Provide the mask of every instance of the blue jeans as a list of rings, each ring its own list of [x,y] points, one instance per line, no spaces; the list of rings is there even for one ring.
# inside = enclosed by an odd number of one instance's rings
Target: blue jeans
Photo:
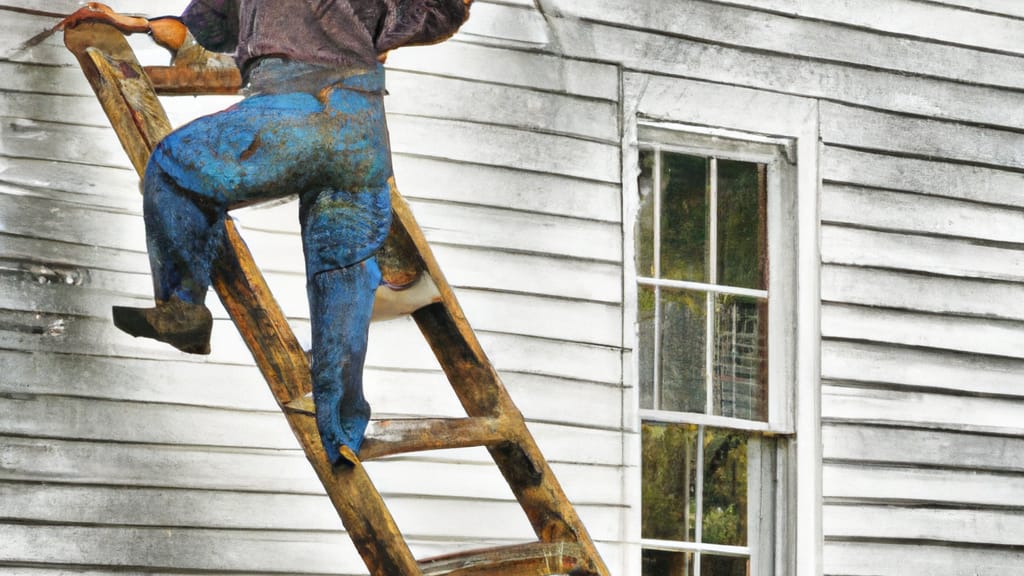
[[[156,299],[164,302],[172,297],[202,305],[209,285],[211,269],[223,240],[223,224],[229,209],[298,194],[313,338],[312,379],[318,426],[325,450],[334,463],[339,459],[338,445],[345,444],[358,453],[371,412],[362,392],[362,370],[374,293],[382,278],[373,256],[388,234],[391,216],[389,178],[393,175],[383,105],[383,68],[331,80],[318,89],[307,89],[309,73],[294,83],[305,91],[272,90],[252,95],[227,110],[200,118],[169,134],[154,150],[144,176],[144,217]],[[263,71],[271,86],[289,87],[289,75],[309,71],[305,65],[273,60]]]

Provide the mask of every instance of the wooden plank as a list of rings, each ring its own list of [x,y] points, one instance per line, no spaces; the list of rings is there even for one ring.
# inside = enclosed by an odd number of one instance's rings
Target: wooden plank
[[[463,122],[393,115],[389,119],[392,149],[397,154],[425,154],[438,158],[479,163],[545,173],[558,174],[599,181],[614,183],[619,181],[620,151],[618,146],[497,126],[490,126]]]
[[[342,531],[342,526],[325,495],[166,489],[143,487],[104,487],[58,484],[0,483],[0,507],[5,519],[22,523],[183,528],[281,531]],[[389,477],[416,469],[406,482],[389,482],[401,491],[382,490],[402,523],[403,530],[413,539],[442,538],[447,534],[453,539],[480,538],[531,538],[530,528],[507,486],[493,466],[459,466],[424,462],[414,466],[410,463],[393,471],[390,463],[379,470]],[[616,513],[613,505],[583,504],[594,515],[600,517]],[[481,493],[489,498],[465,496],[472,480],[483,482]],[[465,479],[459,480],[459,470],[468,471]],[[414,488],[417,478],[423,486],[422,491]],[[425,474],[439,472],[437,480]],[[501,532],[510,525],[513,529],[508,533]],[[463,510],[463,514],[453,514],[451,510]],[[606,539],[615,535],[601,532]]]
[[[432,242],[478,246],[532,253],[550,254],[603,261],[621,261],[622,249],[621,224],[596,222],[563,217],[521,213],[476,206],[467,206],[430,202],[415,202],[413,208],[427,238]]]
[[[515,87],[504,84],[494,84],[398,71],[391,71],[387,78],[388,96],[386,103],[388,113],[487,123],[588,138],[613,143],[618,141],[617,104],[613,102],[579,98],[548,92]]]
[[[830,540],[824,544],[824,574],[851,576],[904,576],[908,574],[943,574],[959,576],[1021,576],[1024,572],[1024,552],[1014,549],[996,549],[986,546],[952,546],[930,543],[843,542]]]
[[[541,298],[533,296],[470,290],[460,290],[460,300],[465,303],[466,315],[479,330],[533,336],[573,342],[619,347],[623,345],[622,329],[622,308],[618,305],[582,302],[556,298]]]
[[[313,574],[360,574],[366,571],[346,536],[340,532],[289,532],[221,530],[172,530],[150,527],[101,527],[0,525],[0,538],[6,545],[0,549],[0,562],[25,564],[32,563],[82,565],[126,569],[141,566],[153,566],[185,571],[274,572]]]
[[[904,425],[935,429],[997,434],[1022,435],[1024,431],[1019,415],[1024,406],[1024,401],[1001,398],[974,397],[944,394],[843,387],[829,383],[822,386],[822,419],[829,422],[851,422]],[[906,406],[913,406],[914,410],[908,410]]]
[[[0,154],[10,156],[61,161],[122,169],[130,167],[123,150],[111,134],[110,129],[96,126],[86,126],[29,120],[15,117],[0,117]],[[68,110],[69,115],[74,115],[75,110]]]
[[[621,276],[621,264],[585,261],[545,255],[512,253],[484,250],[469,246],[434,244],[435,253],[449,275],[450,282],[458,288],[473,288],[503,290],[512,292],[554,296],[613,304],[621,302],[622,295]]]
[[[507,84],[612,101],[618,100],[618,71],[614,66],[583,60],[576,60],[553,54],[474,44],[454,39],[435,46],[403,48],[388,54],[387,69],[413,71],[503,84]],[[495,66],[495,62],[500,62],[502,66]]]
[[[1024,333],[1019,322],[1000,320],[944,316],[837,304],[824,304],[822,310],[822,337],[827,338],[882,342],[907,346],[929,348],[1016,358],[1024,358]]]
[[[735,47],[736,37],[731,38],[726,46],[680,37],[671,37],[607,25],[573,21],[567,23],[556,20],[563,48],[570,57],[582,58],[589,57],[605,62],[620,63],[629,70],[681,78],[693,78],[803,97],[818,98],[899,113],[1015,128],[1024,127],[1024,113],[998,114],[997,110],[1010,106],[1018,99],[1019,88],[1002,89],[872,69],[863,69],[839,63],[819,61],[809,65],[807,59]],[[975,66],[984,67],[988,61],[980,56]]]
[[[82,486],[84,490],[102,491],[142,488],[166,491],[165,499],[207,489],[216,498],[235,493],[250,506],[266,493],[323,496],[324,492],[299,450],[225,449],[212,450],[206,447],[105,443],[55,439],[3,437],[4,445],[1,453],[8,464],[4,479],[37,487],[43,484]],[[509,489],[483,450],[458,449],[431,453],[429,457],[392,459],[368,463],[367,468],[389,500],[403,495],[411,499],[440,498],[513,502]],[[560,449],[555,455],[563,460],[552,464],[554,470],[565,477],[567,493],[574,502],[597,506],[618,506],[622,504],[622,470],[610,452],[620,448],[611,443],[606,457],[584,455],[583,462],[574,461],[571,443],[595,434],[571,434],[571,440],[547,439],[565,427],[532,426],[547,446]],[[43,507],[33,514],[62,514],[59,510]],[[99,508],[95,514],[112,514],[110,510]],[[277,514],[287,516],[287,511],[278,509]],[[78,507],[93,505],[83,501]],[[101,505],[104,499],[97,499],[95,505]],[[449,501],[445,506],[459,506]],[[247,500],[243,495],[256,494]]]
[[[277,412],[255,412],[191,406],[113,401],[27,394],[11,398],[0,397],[0,414],[46,414],[47,418],[6,418],[0,421],[0,435],[13,435],[40,438],[66,438],[103,441],[122,441],[214,447],[297,449],[297,444]]]
[[[954,277],[973,278],[1018,282],[1024,280],[1024,252],[1018,249],[982,245],[965,241],[847,228],[835,226],[823,226],[821,232],[821,254],[823,263],[884,268],[922,272]]]
[[[155,360],[80,356],[63,353],[35,353],[28,351],[2,350],[0,354],[0,362],[6,375],[0,383],[0,394],[17,395],[28,394],[51,395],[65,395],[69,397],[122,401],[162,402],[166,404],[267,411],[276,409],[274,402],[263,386],[260,375],[254,366],[225,365],[206,362],[175,363],[172,370],[167,362]]]
[[[936,3],[882,0],[863,0],[853,3],[836,0],[717,0],[715,2],[775,12],[788,16],[832,22],[849,27],[869,29],[876,32],[943,42],[963,46],[1018,53],[1024,52],[1019,40],[1024,33],[1024,23],[1020,19],[998,16],[1000,12],[1024,17],[1024,10],[1017,10],[1006,2],[991,3],[994,13],[971,12]]]
[[[826,340],[822,344],[822,357],[821,376],[826,379],[851,382],[878,383],[890,386],[913,387],[925,390],[943,389],[956,392],[1005,396],[1024,396],[1024,391],[1020,386],[1020,374],[1024,373],[1024,361],[971,354],[954,354],[949,352],[895,347],[883,343],[849,342]]]
[[[744,87],[725,85],[716,82],[666,76],[627,72],[624,77],[625,91],[624,100],[627,105],[636,107],[636,112],[641,118],[719,127],[768,135],[794,137],[816,110],[815,102],[809,99]],[[755,117],[735,114],[735,108],[740,107],[759,111]]]
[[[543,214],[569,216],[582,219],[615,222],[621,221],[621,193],[620,186],[567,177],[471,163],[455,163],[442,161],[428,157],[396,154],[394,158],[395,172],[404,196],[411,200],[432,200],[474,204]]]
[[[1024,284],[955,278],[858,267],[826,265],[821,269],[821,292],[823,301],[871,306],[924,312],[1024,321]]]
[[[548,43],[548,33],[544,17],[532,6],[517,6],[486,2],[475,3],[471,11],[471,17],[462,27],[456,37],[471,38],[478,37],[494,40],[501,44],[524,45],[537,45],[542,46]]]
[[[825,538],[860,538],[915,539],[963,544],[974,544],[990,546],[1016,546],[1020,543],[1019,536],[1024,526],[1024,517],[1018,511],[957,509],[907,508],[891,506],[839,505],[827,505],[823,508]]]
[[[898,467],[910,471],[916,468],[935,471],[940,470],[950,472],[958,470],[971,474],[995,473],[1007,478],[1010,473],[1018,474],[1024,470],[1024,460],[1015,456],[1024,453],[1024,438],[1010,435],[988,434],[966,434],[961,432],[912,428],[913,422],[895,422],[885,425],[868,425],[852,421],[844,423],[828,423],[823,426],[822,438],[825,458],[830,464],[846,463]]]
[[[944,5],[961,7],[985,13],[1010,16],[1018,18],[1024,18],[1024,8],[1016,5],[996,0],[934,0],[934,3]]]
[[[971,163],[995,167],[1024,168],[1024,133],[1013,131],[919,118],[913,118],[824,101],[821,106],[821,138],[824,143],[871,150]]]
[[[863,501],[878,503],[905,505],[935,505],[963,507],[1024,507],[1024,479],[1019,475],[1010,475],[1003,473],[984,473],[973,470],[919,469],[899,467],[826,464],[823,469],[824,498],[834,503],[859,503]]]
[[[797,56],[818,61],[847,63],[867,68],[881,69],[953,79],[967,83],[1024,87],[1024,74],[1020,73],[1020,56],[995,53],[946,44],[921,41],[911,38],[896,38],[874,31],[835,25],[822,21],[798,18],[714,2],[694,1],[675,5],[670,9],[651,3],[640,6],[628,5],[609,0],[593,0],[589,2],[559,2],[559,11],[567,19],[561,26],[580,26],[576,18],[643,30],[652,34],[671,35],[678,38],[697,39],[706,44],[738,45],[751,51]],[[1022,28],[1019,22],[1012,22],[1016,31]],[[986,70],[976,69],[982,63],[990,68]],[[845,6],[832,13],[848,11]]]
[[[896,189],[919,193],[1001,205],[1024,207],[1024,200],[1018,192],[1024,184],[1024,173],[936,161],[893,156],[831,146],[824,146],[822,152],[822,177],[825,181],[889,189]]]
[[[825,185],[822,190],[821,215],[822,222],[842,224],[925,235],[941,235],[1015,244],[1024,244],[1024,208],[1007,208],[921,194],[911,194],[843,185]]]

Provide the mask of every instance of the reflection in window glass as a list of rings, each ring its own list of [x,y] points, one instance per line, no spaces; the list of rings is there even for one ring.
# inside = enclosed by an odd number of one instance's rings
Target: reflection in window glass
[[[643,455],[642,474],[642,537],[663,540],[694,541],[696,537],[697,496],[697,445],[698,431],[697,426],[644,423],[642,427],[642,451]]]
[[[718,415],[763,421],[767,421],[767,299],[724,295],[718,295],[716,299],[713,371],[713,397],[714,413]]]
[[[720,556],[714,556],[706,554],[702,554],[700,576],[749,576],[749,559],[745,558]]]
[[[724,429],[707,429],[704,438],[704,460],[702,516],[703,520],[702,541],[708,543],[741,546],[747,545],[747,442],[746,433]]]
[[[706,158],[678,154],[662,153],[661,158],[661,203],[660,228],[661,278],[702,282],[708,281],[706,262],[709,247],[708,230],[708,162]]]
[[[638,349],[636,353],[638,357],[640,383],[641,407],[647,409],[655,408],[654,388],[655,337],[656,291],[653,287],[641,286],[638,289]]]
[[[718,168],[717,201],[717,283],[741,288],[766,289],[767,284],[766,207],[766,167],[762,164],[722,160],[717,161]]]
[[[660,410],[703,413],[706,409],[707,370],[705,359],[707,313],[706,294],[694,291],[674,290],[663,288],[661,294],[660,338],[658,342],[660,357]]]

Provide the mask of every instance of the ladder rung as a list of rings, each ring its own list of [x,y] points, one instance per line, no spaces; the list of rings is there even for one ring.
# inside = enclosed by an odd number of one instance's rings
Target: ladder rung
[[[425,559],[418,562],[424,576],[477,576],[499,574],[528,576],[570,574],[588,564],[585,553],[580,545],[574,542],[557,542],[553,543],[535,542],[534,543],[470,551]]]
[[[508,428],[500,417],[473,417],[471,418],[437,419],[402,419],[373,421],[367,432],[366,437],[359,454],[361,460],[368,460],[401,453],[431,450],[480,446],[492,446],[511,440]]]

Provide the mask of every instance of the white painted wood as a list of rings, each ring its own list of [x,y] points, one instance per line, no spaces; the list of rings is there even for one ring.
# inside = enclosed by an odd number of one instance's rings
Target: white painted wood
[[[975,397],[905,391],[853,388],[827,384],[822,387],[822,416],[826,421],[889,424],[900,423],[929,428],[970,432],[995,433],[1021,435],[1024,431],[1019,415],[1023,406],[1021,401],[998,398]],[[906,406],[913,406],[913,410],[908,410]]]
[[[1020,284],[944,277],[848,266],[825,266],[822,270],[822,298],[826,301],[945,314],[964,315],[1022,321],[1024,317],[1024,285]]]
[[[852,147],[963,162],[1018,169],[1024,166],[1024,154],[1021,150],[1024,133],[918,118],[911,118],[839,104],[824,102],[821,109],[821,138],[827,144],[838,144]]]
[[[392,115],[389,119],[392,148],[397,153],[427,153],[433,157],[459,161],[475,162],[578,177],[607,182],[617,182],[617,148],[605,144],[507,128],[433,119]],[[424,142],[430,142],[431,146],[424,146]]]
[[[940,471],[961,471],[966,479],[977,473],[979,478],[987,478],[987,474],[1001,475],[1009,490],[1014,485],[1010,475],[1024,471],[1024,460],[1015,457],[1024,452],[1024,438],[1002,434],[965,434],[957,431],[917,428],[913,427],[914,422],[895,422],[890,425],[867,425],[853,421],[830,423],[823,426],[823,439],[825,457],[829,465],[900,467],[907,474],[936,474]],[[843,487],[830,482],[829,489],[832,494],[845,493]]]
[[[829,541],[825,545],[825,574],[855,576],[897,576],[942,574],[952,576],[1019,576],[1024,573],[1024,554],[1014,549],[993,549],[986,547],[966,547],[924,543],[890,543]]]
[[[1024,330],[1019,322],[989,320],[934,315],[845,305],[827,304],[822,307],[822,337],[884,342],[903,346],[922,347],[1024,359]]]
[[[488,84],[475,80],[463,80],[397,71],[388,73],[386,107],[389,114],[415,115],[505,125],[526,129],[564,134],[611,142],[617,139],[617,106],[612,102],[576,98],[552,93],[509,86],[505,84]],[[452,94],[459,94],[458,98],[452,98]]]
[[[874,31],[934,40],[958,45],[1019,53],[1024,52],[1020,40],[1024,30],[1024,23],[1019,19],[1003,17],[996,14],[1024,16],[1024,11],[1018,11],[1010,2],[990,2],[993,13],[970,12],[935,3],[880,0],[863,0],[853,3],[836,0],[714,0],[720,3],[778,12],[784,15],[831,22]],[[959,3],[966,6],[982,4],[968,1]]]
[[[934,0],[934,3],[944,5],[962,7],[992,14],[1005,15],[1020,18],[1024,18],[1024,9],[1017,5],[999,0]]]
[[[543,16],[531,6],[517,6],[486,2],[481,2],[473,5],[471,9],[471,17],[460,30],[458,37],[482,37],[520,45],[545,45],[548,41],[547,28]]]
[[[902,38],[893,38],[876,32],[838,26],[815,20],[794,18],[717,3],[694,1],[667,6],[654,3],[635,5],[606,0],[583,2],[568,0],[551,0],[552,4],[567,17],[598,21],[641,29],[650,33],[697,39],[712,45],[738,45],[753,51],[797,56],[831,62],[849,63],[864,67],[886,69],[949,78],[968,83],[1020,86],[1024,77],[1019,70],[1020,57]],[[982,63],[990,67],[987,71],[974,68]]]
[[[1012,510],[960,510],[917,508],[903,508],[892,506],[868,506],[826,505],[825,537],[850,538],[867,537],[893,539],[909,539],[1003,546],[1013,546],[1018,544],[1024,518],[1019,512]]]
[[[898,502],[905,505],[942,505],[958,507],[974,506],[1013,507],[1024,506],[1024,480],[1018,475],[983,473],[973,470],[930,470],[896,467],[825,464],[824,471],[825,498],[838,503],[845,502],[861,504],[863,500],[882,502]],[[951,453],[946,456],[956,460],[959,454]],[[971,512],[963,512],[964,517]]]
[[[944,239],[830,226],[822,226],[822,261],[826,263],[898,269],[952,276],[1019,282],[1024,278],[1024,254],[1018,249],[980,245],[968,241]]]
[[[1024,245],[1024,208],[1004,208],[958,200],[848,186],[828,185],[823,188],[821,217],[823,222],[860,226],[874,229],[902,231],[916,234],[950,236]]]
[[[451,76],[488,82],[518,85],[556,92],[614,101],[618,99],[618,73],[614,66],[582,60],[575,60],[556,55],[532,51],[523,51],[473,44],[454,39],[436,46],[403,48],[389,54],[387,64],[389,69],[413,70],[445,76]]]
[[[954,354],[947,351],[898,348],[884,343],[856,342],[825,340],[822,346],[822,377],[831,380],[870,383],[881,383],[886,385],[919,388],[923,390],[940,389],[970,393],[1009,396],[1024,395],[1020,385],[1020,374],[1024,372],[1024,363],[1019,360],[966,354]]]
[[[1003,109],[1017,99],[1016,93],[956,82],[854,67],[832,62],[813,62],[788,56],[704,42],[599,24],[577,25],[575,21],[554,23],[560,27],[561,44],[568,55],[578,58],[596,58],[605,62],[620,62],[628,69],[684,78],[700,79],[802,96],[815,97],[883,110],[889,110],[916,115],[1018,127],[1024,126],[1015,111]]]
[[[1017,172],[919,159],[876,154],[850,149],[829,146],[823,148],[822,178],[827,181],[881,188],[905,190],[910,192],[955,198],[986,203],[1022,207],[1024,203],[1019,191],[1024,184],[1024,174]]]

